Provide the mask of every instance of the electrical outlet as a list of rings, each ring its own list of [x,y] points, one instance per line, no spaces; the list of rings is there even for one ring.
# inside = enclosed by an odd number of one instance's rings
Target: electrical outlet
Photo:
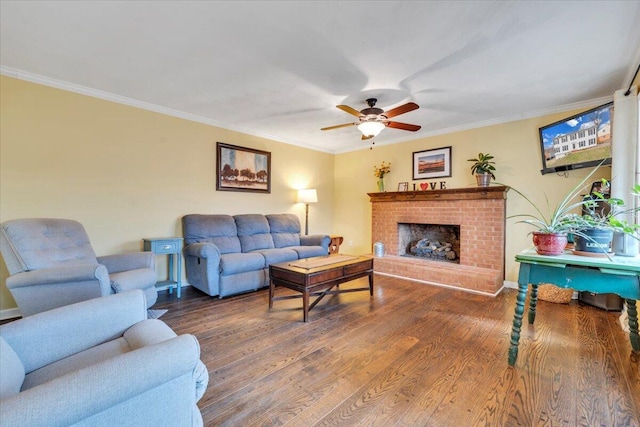
[[[348,243],[349,247],[352,247],[353,245],[353,241],[351,240],[350,239]]]

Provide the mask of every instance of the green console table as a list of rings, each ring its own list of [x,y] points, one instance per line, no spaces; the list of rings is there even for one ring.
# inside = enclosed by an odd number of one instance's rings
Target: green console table
[[[514,257],[520,264],[518,282],[519,288],[516,303],[508,357],[508,361],[511,366],[515,365],[517,355],[527,290],[531,284],[531,291],[528,318],[530,325],[535,322],[538,288],[540,284],[550,283],[562,288],[571,288],[577,291],[586,291],[596,293],[614,293],[625,299],[627,304],[630,332],[630,340],[633,351],[640,352],[640,336],[638,330],[638,324],[636,300],[640,300],[640,256],[632,257],[614,256],[610,259],[606,257],[600,258],[593,257],[577,256],[568,251],[558,256],[548,256],[538,255],[533,248],[522,252]]]

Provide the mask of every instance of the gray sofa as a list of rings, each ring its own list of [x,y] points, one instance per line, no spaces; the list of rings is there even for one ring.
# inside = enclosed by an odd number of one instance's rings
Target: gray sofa
[[[182,217],[185,245],[183,252],[185,258],[187,281],[193,286],[209,295],[222,297],[258,289],[269,285],[268,269],[271,264],[318,256],[327,255],[330,239],[329,235],[300,235],[300,223],[298,217],[292,214],[275,214],[208,215],[193,214]]]
[[[208,371],[200,359],[200,348],[196,337],[187,334],[179,336],[161,320],[146,320],[147,314],[145,296],[140,289],[89,300],[40,313],[0,326],[0,425],[7,426],[202,426],[203,422],[197,403],[208,387]]]

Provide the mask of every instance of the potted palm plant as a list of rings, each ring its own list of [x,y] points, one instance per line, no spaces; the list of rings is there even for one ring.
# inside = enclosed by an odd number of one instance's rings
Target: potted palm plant
[[[546,206],[546,213],[528,197],[520,191],[512,187],[510,189],[519,195],[534,208],[535,213],[520,214],[512,215],[507,218],[525,218],[517,222],[528,224],[536,229],[531,232],[534,245],[538,254],[545,255],[559,255],[563,253],[568,241],[568,234],[576,231],[576,221],[577,215],[573,212],[591,202],[580,197],[580,193],[587,187],[587,183],[598,168],[595,169],[590,173],[578,184],[553,208],[545,194]]]
[[[468,159],[469,162],[474,162],[471,168],[471,174],[476,176],[477,184],[479,186],[489,186],[491,179],[495,179],[494,171],[496,170],[494,166],[495,162],[491,161],[494,157],[488,153],[484,154],[485,153],[480,152],[477,158],[473,159]]]

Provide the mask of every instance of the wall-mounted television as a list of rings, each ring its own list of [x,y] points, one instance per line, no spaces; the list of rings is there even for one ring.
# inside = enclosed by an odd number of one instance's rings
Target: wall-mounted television
[[[611,102],[539,128],[540,141],[542,160],[542,174],[557,172],[597,166],[601,163],[611,164],[612,123],[613,115],[613,103]]]

